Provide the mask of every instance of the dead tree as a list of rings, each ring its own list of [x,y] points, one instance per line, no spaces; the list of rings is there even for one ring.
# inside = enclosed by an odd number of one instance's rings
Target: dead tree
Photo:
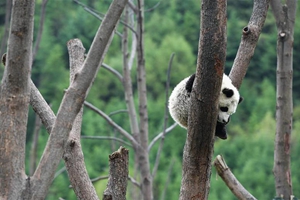
[[[199,44],[196,77],[191,94],[191,104],[190,113],[188,121],[188,129],[186,142],[184,147],[182,177],[180,195],[180,199],[199,199],[203,200],[208,198],[210,183],[211,167],[214,143],[214,136],[218,110],[218,100],[224,69],[226,46],[226,14],[227,2],[222,0],[203,0],[201,10],[201,29]]]
[[[209,190],[209,180],[211,171],[211,157],[213,150],[213,136],[215,124],[215,116],[207,116],[207,113],[214,113],[215,99],[208,101],[206,94],[213,96],[216,88],[212,88],[208,83],[215,85],[219,84],[214,82],[219,80],[216,74],[223,72],[223,68],[217,68],[217,66],[225,64],[223,59],[217,59],[216,55],[221,56],[226,52],[221,48],[226,44],[224,36],[220,31],[226,26],[226,22],[219,22],[225,18],[223,7],[227,7],[220,2],[209,2],[203,1],[201,15],[201,33],[200,38],[197,69],[196,73],[201,81],[195,83],[193,87],[195,94],[191,95],[192,104],[199,109],[198,112],[191,109],[190,111],[188,135],[184,151],[183,170],[183,174],[180,199],[207,199]],[[234,85],[239,88],[245,75],[252,57],[267,14],[268,7],[270,0],[263,1],[255,0],[252,14],[248,25],[243,30],[243,34],[239,49],[232,69],[230,73],[230,77]],[[206,57],[202,56],[204,51],[212,50]],[[209,63],[202,59],[211,60],[215,59],[215,61]],[[213,37],[215,33],[218,34],[219,40]],[[214,28],[202,30],[210,25]],[[214,45],[218,46],[220,49],[214,49]],[[209,80],[206,76],[214,77]],[[211,21],[216,23],[210,24]],[[207,121],[202,119],[210,119]],[[221,70],[218,73],[217,69]],[[201,118],[201,123],[198,122]],[[211,104],[205,105],[209,102]],[[209,35],[210,37],[204,38]],[[211,74],[208,73],[209,69]]]
[[[34,1],[30,0],[23,1],[15,0],[13,4],[11,26],[9,34],[9,44],[7,52],[7,60],[0,90],[0,139],[1,143],[0,154],[0,184],[1,188],[0,195],[0,199],[45,199],[56,169],[64,152],[74,121],[81,108],[90,86],[100,66],[107,49],[108,44],[114,29],[127,2],[126,0],[117,0],[113,1],[98,31],[82,68],[76,75],[66,92],[56,118],[51,110],[39,94],[30,79],[32,52],[33,22],[34,10]],[[27,118],[29,102],[36,106],[34,109],[40,117],[50,133],[49,139],[39,164],[32,177],[25,175],[25,149]],[[39,97],[40,103],[35,100],[28,101],[35,95]]]
[[[276,116],[276,130],[274,156],[274,166],[273,170],[275,178],[276,194],[283,199],[286,200],[290,199],[291,195],[293,194],[292,189],[292,185],[290,163],[290,147],[291,143],[292,121],[293,106],[292,97],[293,60],[293,51],[294,31],[294,27],[296,15],[297,1],[295,0],[287,0],[286,4],[282,4],[282,1],[276,0],[272,0],[271,3],[272,10],[276,20],[276,24],[278,32],[277,47],[277,93]]]

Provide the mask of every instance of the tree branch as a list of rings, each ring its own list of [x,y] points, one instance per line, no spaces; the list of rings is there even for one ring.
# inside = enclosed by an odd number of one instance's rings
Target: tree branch
[[[229,76],[231,78],[233,85],[239,89],[242,83],[242,81],[246,73],[251,59],[254,53],[255,48],[257,43],[263,26],[266,18],[270,0],[254,0],[253,11],[249,22],[247,26],[243,28],[241,42],[231,70]]]
[[[102,63],[102,67],[106,69],[113,74],[122,82],[123,82],[123,78],[121,74],[116,70],[110,66],[104,63]]]
[[[172,131],[170,130],[172,130],[179,124],[175,123],[174,124],[167,128],[164,134],[164,131],[158,134],[150,143],[148,147],[148,151],[149,153],[151,149],[156,142],[162,137],[164,137],[162,136],[168,133]]]
[[[72,129],[67,143],[63,157],[70,181],[73,189],[78,199],[88,199],[95,200],[99,199],[97,195],[96,191],[89,177],[87,170],[85,166],[84,158],[80,141],[81,129],[82,118],[83,112],[83,108],[81,108],[78,114],[73,123]],[[70,61],[70,83],[74,81],[76,72],[77,74],[81,69],[84,59],[85,48],[83,46],[82,42],[78,39],[73,39],[67,43]]]
[[[30,152],[30,172],[30,176],[33,175],[34,172],[36,168],[37,163],[37,159],[38,141],[39,135],[42,124],[42,123],[38,115],[35,115],[35,127],[34,129],[32,142]]]
[[[128,177],[128,160],[129,162],[128,150],[122,147],[120,147],[118,151],[115,152],[109,156],[110,167],[109,178],[107,186],[107,188],[104,192],[103,196],[103,200],[125,200],[126,198],[127,183]]]
[[[231,172],[222,156],[218,155],[214,161],[213,165],[214,165],[216,169],[218,174],[223,180],[226,184],[227,186],[238,199],[256,200],[256,198],[251,195],[241,184],[236,178],[232,172]]]
[[[155,176],[159,165],[159,161],[161,152],[163,147],[165,135],[166,134],[168,117],[169,114],[168,109],[169,88],[170,86],[170,78],[171,70],[173,59],[175,55],[173,52],[170,58],[167,73],[166,87],[165,96],[166,94],[165,103],[165,107],[164,120],[163,133],[161,136],[160,144],[158,149],[157,152],[156,158],[152,172],[152,178],[154,179]]]
[[[107,115],[102,111],[94,106],[90,103],[86,101],[84,103],[85,107],[86,106],[92,110],[94,111],[101,116],[113,127],[118,131],[125,137],[129,140],[134,147],[138,147],[139,145],[135,139],[125,130],[117,124]]]
[[[31,79],[30,82],[30,86],[31,90],[30,95],[30,104],[35,112],[40,118],[48,133],[50,134],[54,124],[56,117],[54,113],[41,94],[32,81]]]
[[[214,136],[218,111],[218,102],[223,75],[226,51],[226,14],[227,2],[222,0],[202,0],[201,23],[196,76],[190,98],[191,104],[188,121],[188,132],[183,154],[183,160],[182,177],[180,195],[181,200],[189,199],[206,200],[208,197],[210,181],[212,159],[214,143]]]
[[[103,60],[117,23],[124,8],[128,0],[114,0],[111,5],[95,37],[82,69],[79,73],[76,74],[74,80],[66,92],[58,112],[56,120],[40,162],[36,171],[33,177],[34,185],[33,183],[32,188],[39,192],[32,194],[32,198],[37,199],[44,199],[46,194],[53,179],[55,171],[63,154],[64,149],[72,127],[72,125],[76,117],[79,112],[88,92],[88,89],[93,81]]]
[[[119,138],[107,136],[81,136],[81,139],[89,139],[96,140],[94,139],[99,140],[112,140],[117,141],[124,144],[125,145],[131,147],[133,147],[132,144],[129,143]]]

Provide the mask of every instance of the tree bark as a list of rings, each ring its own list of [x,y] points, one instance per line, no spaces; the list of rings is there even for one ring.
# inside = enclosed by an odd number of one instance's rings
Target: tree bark
[[[83,200],[95,200],[99,199],[97,195],[96,191],[90,179],[85,166],[84,157],[82,150],[80,141],[82,117],[83,113],[83,108],[81,108],[77,116],[74,121],[73,125],[65,150],[63,157],[70,181],[73,189],[78,199]],[[73,39],[68,42],[67,47],[68,45],[70,68],[70,83],[75,80],[75,75],[81,70],[84,59],[85,48],[83,47],[82,42],[78,39]]]
[[[210,183],[211,167],[214,142],[214,136],[218,111],[218,101],[224,69],[226,46],[226,9],[227,5],[226,1],[220,0],[203,0],[201,11],[201,28],[197,64],[196,77],[191,94],[191,105],[188,124],[188,132],[183,154],[183,162],[182,177],[180,195],[180,200],[195,199],[204,200],[208,198]]]
[[[241,184],[236,178],[229,168],[228,167],[223,157],[219,155],[218,155],[213,164],[216,167],[218,175],[221,177],[228,187],[237,198],[241,200],[256,200],[256,198],[251,195]]]
[[[253,11],[251,17],[247,26],[243,28],[241,42],[231,70],[229,76],[231,78],[233,85],[239,89],[242,83],[242,81],[246,73],[255,49],[263,26],[266,18],[270,0],[254,0]]]
[[[1,143],[0,152],[0,199],[20,199],[23,188],[24,190],[26,177],[25,172],[25,149],[26,133],[30,92],[29,80],[30,80],[32,50],[33,31],[34,19],[34,0],[15,0],[13,3],[11,25],[9,33],[9,39],[7,52],[6,63],[2,80],[0,92],[0,139]]]
[[[108,44],[114,29],[127,2],[127,0],[114,0],[112,3],[95,37],[87,57],[84,63],[82,70],[76,74],[74,80],[66,92],[59,110],[47,144],[40,162],[36,170],[32,179],[34,184],[31,184],[31,188],[34,193],[30,193],[31,199],[44,199],[47,193],[54,176],[55,171],[61,158],[74,121],[84,101],[88,92],[88,89],[93,81],[98,70],[101,65],[102,61],[107,49],[107,44]]]
[[[120,146],[119,150],[110,155],[109,158],[110,167],[109,178],[107,186],[107,188],[104,192],[103,196],[103,200],[126,200],[126,194],[128,178],[128,172],[129,174],[128,165],[129,159],[128,150]]]
[[[138,0],[137,3],[138,12],[137,13],[137,71],[138,89],[139,111],[140,124],[139,125],[139,140],[140,144],[139,148],[135,151],[137,155],[139,166],[141,174],[141,181],[143,200],[153,200],[152,182],[152,178],[150,170],[149,157],[148,150],[148,120],[147,99],[146,76],[145,64],[144,51],[144,0]]]
[[[290,163],[290,149],[292,126],[292,115],[293,111],[292,92],[293,64],[293,55],[294,27],[297,4],[297,0],[288,0],[284,6],[279,0],[273,0],[271,3],[272,8],[276,21],[278,31],[277,50],[277,93],[276,116],[276,134],[275,139],[274,162],[274,166],[273,170],[275,178],[276,193],[278,197],[281,197],[285,200],[289,200],[293,192],[292,191],[292,185]]]

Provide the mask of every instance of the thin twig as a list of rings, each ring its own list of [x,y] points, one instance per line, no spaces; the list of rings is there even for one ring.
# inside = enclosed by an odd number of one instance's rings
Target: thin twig
[[[83,7],[85,11],[86,11],[98,19],[98,20],[103,21],[103,19],[105,15],[99,12],[94,9],[91,8],[87,6],[81,2],[77,0],[73,0],[74,2]],[[119,32],[115,30],[115,32],[118,36],[122,37],[122,34]],[[100,16],[101,15],[103,16]]]
[[[30,175],[34,175],[33,174],[36,168],[37,158],[38,140],[40,131],[42,124],[41,120],[37,114],[35,116],[35,126],[34,130],[32,143],[30,153]]]
[[[160,5],[161,1],[160,1],[156,3],[153,7],[146,10],[144,11],[146,12],[150,12],[154,10]]]
[[[39,28],[37,35],[37,38],[35,42],[35,44],[32,55],[32,62],[34,61],[40,45],[40,43],[42,36],[44,25],[46,11],[46,7],[48,2],[48,0],[43,0],[41,10],[40,17],[41,15],[40,19]]]
[[[108,176],[101,176],[97,177],[93,179],[91,179],[91,182],[94,183],[98,181],[107,179],[110,177]]]
[[[114,140],[126,145],[130,147],[132,147],[132,144],[129,143],[119,138],[108,136],[81,136],[81,139],[91,139],[95,140],[93,139],[102,140]]]
[[[162,193],[162,198],[160,199],[166,199],[165,197],[167,189],[171,179],[171,176],[173,168],[175,161],[175,160],[173,157],[172,159],[169,166],[168,171],[167,180],[164,186],[164,189]]]
[[[113,74],[122,82],[123,82],[123,76],[116,70],[107,64],[103,63],[102,62],[102,67],[106,69]]]
[[[116,123],[106,114],[102,111],[90,103],[86,101],[84,103],[85,107],[86,106],[101,116],[113,127],[117,130],[130,141],[133,146],[138,147],[139,145],[135,139],[124,129],[121,127]]]
[[[175,55],[175,53],[172,53],[170,58],[167,73],[166,87],[165,96],[166,94],[165,103],[165,108],[164,119],[164,123],[163,130],[159,147],[157,153],[155,163],[152,172],[152,177],[154,178],[156,174],[159,164],[160,155],[163,147],[165,135],[166,133],[168,117],[168,99],[169,95],[170,79],[171,70],[173,59]]]
[[[128,176],[128,180],[134,185],[140,189],[141,189],[141,186],[139,182],[132,177],[130,176]]]
[[[163,136],[164,132],[162,132],[158,134],[150,143],[148,147],[148,152],[149,152],[155,143]],[[173,124],[169,127],[167,128],[165,134],[168,133],[175,128],[175,127],[179,124],[175,123]]]
[[[63,167],[56,172],[54,176],[54,180],[56,178],[61,174],[66,171],[66,167],[65,166]]]
[[[120,113],[128,113],[128,110],[124,109],[123,110],[119,110],[109,113],[108,116],[112,116]]]

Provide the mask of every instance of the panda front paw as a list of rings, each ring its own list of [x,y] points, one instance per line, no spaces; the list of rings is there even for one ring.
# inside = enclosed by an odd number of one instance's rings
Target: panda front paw
[[[224,140],[228,139],[227,138],[226,124],[223,124],[219,122],[217,122],[217,124],[215,132],[215,136],[216,136]]]

